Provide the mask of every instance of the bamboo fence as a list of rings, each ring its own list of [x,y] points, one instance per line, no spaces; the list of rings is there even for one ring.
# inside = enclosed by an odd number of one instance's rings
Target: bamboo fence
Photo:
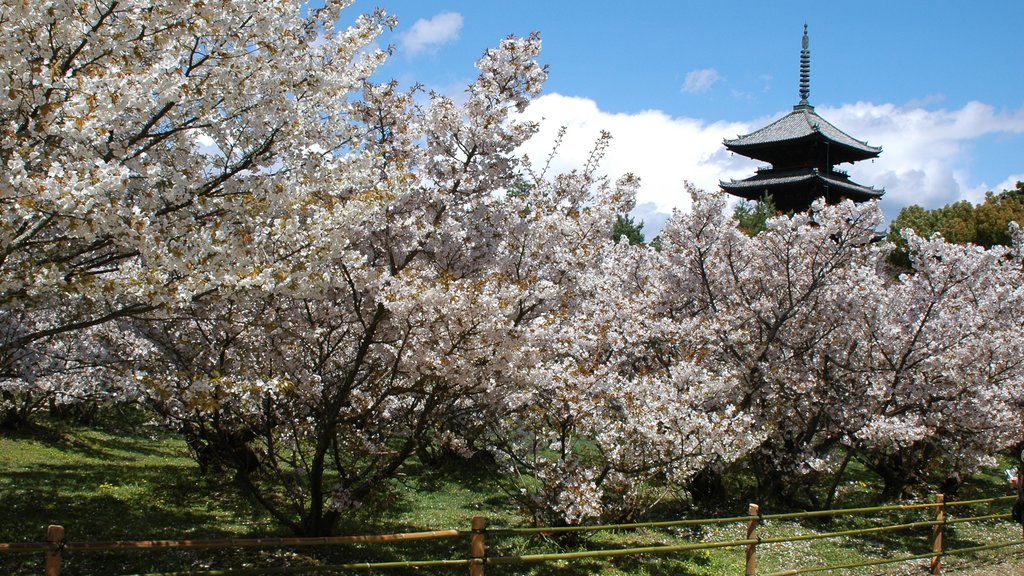
[[[757,504],[751,504],[745,516],[586,526],[527,528],[488,528],[484,516],[474,517],[469,530],[440,530],[392,534],[302,538],[247,538],[80,542],[67,540],[63,526],[49,526],[45,542],[0,543],[0,553],[44,553],[43,572],[46,576],[60,576],[65,554],[107,551],[142,551],[160,549],[222,549],[327,546],[360,543],[391,543],[429,540],[469,538],[469,556],[464,558],[352,563],[320,565],[165,572],[137,576],[232,576],[276,574],[335,573],[364,570],[439,568],[468,568],[470,576],[484,576],[486,567],[626,556],[654,555],[723,548],[743,548],[745,555],[745,576],[757,576],[758,557],[766,555],[766,547],[777,544],[889,533],[899,531],[928,528],[930,551],[926,553],[851,563],[801,567],[768,573],[760,576],[791,576],[817,572],[846,570],[929,559],[929,574],[941,574],[942,558],[1024,545],[1024,539],[956,549],[944,549],[943,538],[946,526],[956,524],[1010,519],[1009,513],[950,518],[949,508],[1009,502],[1016,496],[962,501],[947,501],[943,495],[936,495],[935,502],[764,515]],[[488,554],[487,539],[505,536],[549,535],[600,531],[696,527],[738,523],[743,529],[741,539],[541,554],[506,556]],[[766,521],[790,521],[855,514],[872,515],[888,512],[932,509],[932,519],[856,529],[782,537],[763,537],[758,531]]]

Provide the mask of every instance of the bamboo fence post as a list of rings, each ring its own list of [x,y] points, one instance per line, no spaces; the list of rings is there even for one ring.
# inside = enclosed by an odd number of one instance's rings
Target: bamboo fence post
[[[748,511],[748,515],[755,517],[748,522],[747,526],[746,539],[751,540],[757,539],[757,529],[759,522],[759,506],[756,504],[749,504]],[[746,553],[746,561],[745,576],[755,576],[757,567],[756,554],[756,543],[747,544]]]
[[[61,571],[62,558],[61,556],[64,544],[65,531],[63,527],[58,525],[49,525],[47,531],[47,541],[50,545],[50,549],[46,553],[44,568],[45,576],[59,576]]]
[[[470,556],[471,560],[469,572],[470,576],[484,576],[485,540],[486,518],[481,516],[476,516],[472,518],[471,527],[472,532],[470,546]]]
[[[945,520],[945,495],[940,493],[935,495],[935,501],[938,505],[935,510],[935,520],[937,523],[933,526],[932,543],[932,550],[934,555],[931,560],[930,569],[930,574],[937,575],[941,573],[941,557],[943,550],[943,532]]]

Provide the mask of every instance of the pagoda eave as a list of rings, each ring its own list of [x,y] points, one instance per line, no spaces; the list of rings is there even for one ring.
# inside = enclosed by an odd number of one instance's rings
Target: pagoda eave
[[[815,171],[783,174],[775,174],[770,171],[766,171],[747,179],[742,180],[720,181],[721,188],[730,194],[750,200],[759,200],[767,194],[772,196],[777,206],[781,207],[789,203],[786,197],[795,195],[803,197],[813,193],[815,197],[824,196],[828,198],[847,198],[856,202],[862,202],[879,198],[884,194],[884,190],[858,184],[847,179],[842,174],[823,174]]]
[[[825,144],[837,151],[838,157],[849,157],[851,161],[872,158],[880,154],[882,150],[850,136],[817,114],[811,106],[797,106],[793,111],[765,127],[734,139],[724,139],[723,144],[729,149],[748,156],[761,150],[816,143]]]
[[[850,146],[843,143],[830,140],[819,133],[813,133],[801,137],[769,142],[743,143],[741,139],[733,140],[725,140],[723,143],[728,150],[750,158],[773,164],[778,164],[781,150],[787,155],[804,156],[809,155],[804,150],[808,151],[827,146],[829,159],[832,164],[852,163],[877,157],[881,153],[881,148],[869,149]]]

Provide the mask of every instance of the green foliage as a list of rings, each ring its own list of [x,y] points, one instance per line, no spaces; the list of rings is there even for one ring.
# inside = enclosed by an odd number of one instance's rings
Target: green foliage
[[[1009,229],[1009,222],[1014,221],[1024,225],[1024,182],[1017,182],[1015,189],[998,193],[988,192],[983,203],[974,205],[966,201],[959,201],[931,210],[915,205],[903,208],[890,226],[888,237],[897,247],[892,259],[895,264],[909,265],[905,242],[901,235],[902,230],[910,228],[919,236],[927,238],[938,232],[948,241],[963,244],[971,243],[988,248],[997,245],[1009,245],[1012,241]]]
[[[987,192],[985,202],[976,208],[976,242],[982,246],[1009,245],[1012,241],[1008,225],[1011,220],[1024,225],[1024,182],[1018,182],[1015,189],[996,195]]]
[[[627,239],[630,245],[642,245],[646,242],[642,229],[644,225],[644,221],[636,222],[634,218],[627,214],[619,214],[617,218],[612,230],[612,238],[617,244],[623,236]]]
[[[938,225],[938,230],[948,241],[960,244],[975,243],[977,238],[974,206],[968,201],[958,201],[941,209]]]
[[[777,209],[770,195],[765,195],[762,199],[755,203],[747,201],[742,201],[735,207],[733,216],[737,221],[739,228],[749,236],[753,237],[765,229],[767,220],[777,215]]]
[[[526,197],[534,187],[532,184],[522,177],[517,177],[509,185],[505,195],[509,198],[517,198]]]

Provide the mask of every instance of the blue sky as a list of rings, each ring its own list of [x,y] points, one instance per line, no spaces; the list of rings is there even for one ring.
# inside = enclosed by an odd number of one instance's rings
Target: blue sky
[[[851,135],[884,148],[876,162],[842,166],[860,183],[887,189],[882,205],[889,220],[908,204],[936,207],[961,198],[980,202],[986,190],[1001,190],[1024,178],[1024,51],[1021,47],[1024,1],[968,2],[902,0],[847,2],[732,1],[728,2],[654,1],[629,3],[601,1],[380,0],[377,4],[356,0],[354,11],[369,10],[378,5],[399,18],[399,26],[380,40],[395,46],[394,56],[379,70],[377,78],[416,82],[457,98],[475,75],[474,60],[505,36],[540,31],[544,43],[541,61],[551,67],[546,89],[527,114],[543,122],[543,130],[525,149],[533,158],[545,157],[559,125],[570,130],[559,157],[559,169],[581,164],[600,129],[611,130],[614,139],[604,166],[610,177],[633,171],[643,180],[634,214],[648,222],[647,234],[654,233],[673,208],[688,209],[683,181],[715,189],[718,180],[750,176],[758,163],[726,153],[720,141],[751,131],[788,112],[797,101],[800,41],[804,22],[809,25],[811,60],[811,102],[822,116]]]

